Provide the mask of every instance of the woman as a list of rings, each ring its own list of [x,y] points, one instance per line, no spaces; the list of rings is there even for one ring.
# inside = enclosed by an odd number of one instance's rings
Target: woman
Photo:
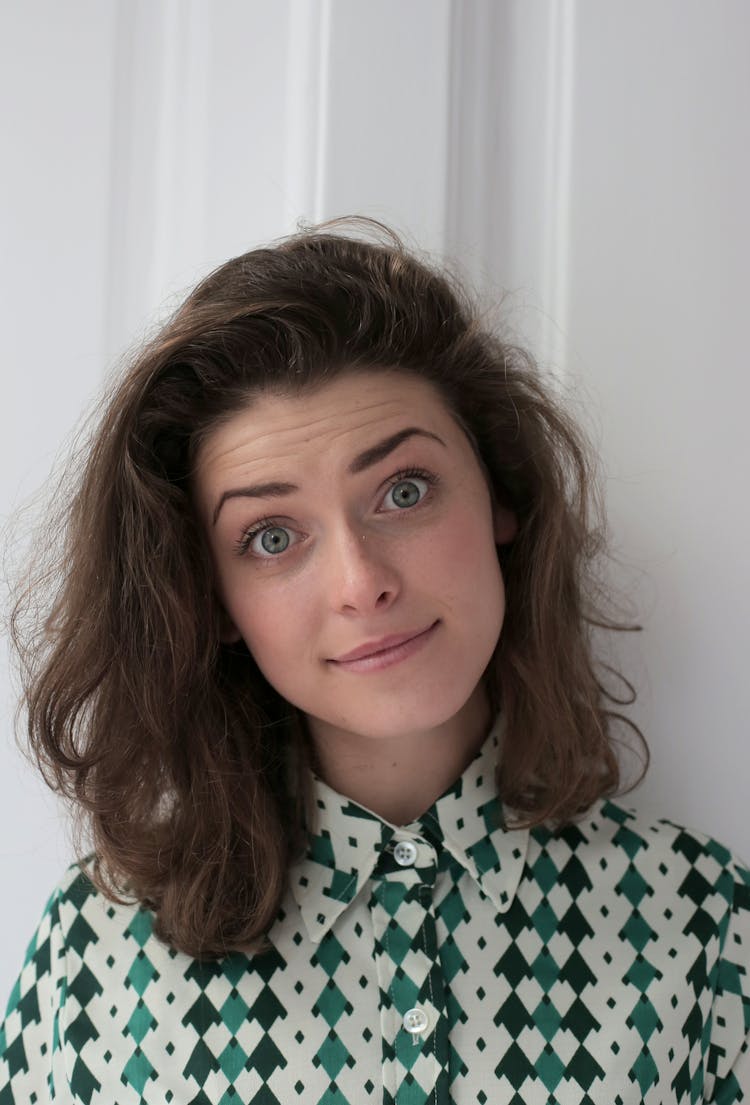
[[[719,844],[665,822],[653,823],[610,801],[621,783],[612,741],[618,701],[601,682],[590,641],[591,627],[621,628],[604,613],[593,567],[602,548],[589,462],[579,432],[545,390],[528,357],[485,332],[459,288],[408,254],[392,235],[375,245],[322,228],[237,258],[208,276],[138,359],[110,395],[67,515],[63,580],[36,635],[31,591],[15,610],[15,638],[25,662],[30,742],[48,779],[71,799],[93,847],[55,889],[9,1005],[1,1042],[0,1101],[268,1103],[309,1102],[731,1102],[750,1091],[750,876]]]

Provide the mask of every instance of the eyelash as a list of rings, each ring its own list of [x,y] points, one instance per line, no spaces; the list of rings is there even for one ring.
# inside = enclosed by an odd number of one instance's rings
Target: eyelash
[[[400,483],[413,478],[418,478],[428,484],[428,491],[421,500],[412,507],[403,508],[406,513],[425,502],[430,496],[433,489],[439,482],[439,477],[422,469],[412,467],[400,471],[389,478],[385,495]],[[266,530],[276,527],[288,529],[278,518],[266,517],[259,520],[246,530],[235,544],[235,553],[239,556],[246,556],[254,538]],[[259,561],[272,561],[283,558],[284,552],[277,554],[264,556],[253,554]]]

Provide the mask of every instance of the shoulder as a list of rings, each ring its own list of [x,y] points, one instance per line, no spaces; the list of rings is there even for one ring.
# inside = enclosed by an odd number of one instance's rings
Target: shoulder
[[[580,823],[580,830],[592,840],[599,836],[604,845],[621,852],[632,863],[640,862],[648,866],[655,866],[663,875],[670,867],[687,881],[685,889],[697,893],[702,884],[724,884],[728,878],[742,886],[747,886],[750,881],[748,865],[714,837],[666,818],[658,818],[610,800],[601,800],[594,805]]]
[[[101,954],[111,954],[112,949],[132,947],[134,953],[153,936],[154,918],[152,912],[136,901],[115,901],[96,886],[94,879],[94,856],[89,856],[74,863],[68,868],[52,891],[30,949],[39,944],[40,936],[47,937],[59,946],[59,958],[71,958],[80,963],[94,949]]]
[[[610,904],[620,902],[626,909],[648,917],[652,924],[672,931],[678,926],[693,933],[703,944],[715,937],[724,946],[730,922],[745,934],[750,951],[750,872],[746,864],[715,838],[664,818],[657,818],[607,799],[596,802],[581,818],[556,832],[543,828],[532,830],[529,855],[532,872],[535,864],[553,864],[560,881],[575,881],[597,899],[598,909],[620,912]]]
[[[670,866],[680,870],[691,869],[704,872],[706,877],[729,871],[745,884],[750,875],[746,864],[715,838],[666,818],[658,818],[608,799],[602,799],[593,804],[584,815],[557,831],[542,827],[531,832],[539,844],[546,849],[566,848],[605,869],[609,861]]]
[[[61,914],[71,915],[73,912],[102,910],[106,911],[109,905],[116,903],[96,885],[94,874],[95,866],[95,855],[89,855],[70,865],[63,874],[53,892],[50,903]],[[127,911],[141,908],[137,902],[127,903]]]

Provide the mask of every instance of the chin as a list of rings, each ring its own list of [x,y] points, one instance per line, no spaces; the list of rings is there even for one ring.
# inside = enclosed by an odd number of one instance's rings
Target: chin
[[[389,694],[385,690],[370,704],[361,701],[351,710],[325,711],[323,716],[312,711],[308,714],[324,727],[329,726],[373,739],[385,740],[398,738],[407,734],[432,730],[447,724],[461,712],[475,693],[481,689],[473,682],[462,691],[453,681],[448,687],[444,684],[438,693],[431,687],[428,692],[420,694]]]

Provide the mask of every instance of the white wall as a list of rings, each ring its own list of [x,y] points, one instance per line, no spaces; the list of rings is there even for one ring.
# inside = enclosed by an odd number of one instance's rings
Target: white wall
[[[704,826],[750,855],[747,664],[750,653],[750,598],[745,551],[750,543],[748,409],[747,295],[750,288],[750,146],[748,142],[750,9],[744,3],[703,4],[696,0],[674,4],[629,3],[627,18],[607,19],[607,5],[582,4],[576,16],[568,271],[570,367],[584,376],[596,407],[605,451],[609,508],[620,551],[642,576],[634,576],[646,629],[636,658],[647,674],[637,716],[651,738],[655,766],[638,800],[677,819]]]
[[[750,858],[743,683],[750,613],[740,551],[749,536],[743,477],[750,469],[742,298],[748,286],[750,161],[743,130],[750,106],[750,77],[743,51],[750,29],[750,10],[742,1],[550,0],[379,0],[70,0],[29,0],[0,6],[0,100],[14,108],[0,116],[2,242],[0,272],[4,354],[0,435],[0,511],[5,519],[45,475],[52,458],[115,360],[180,292],[209,267],[236,252],[294,229],[295,221],[363,211],[391,221],[428,248],[458,256],[469,278],[490,293],[510,288],[511,322],[577,395],[601,447],[615,548],[624,566],[612,570],[638,608],[646,632],[619,645],[619,656],[642,690],[635,716],[653,747],[653,772],[631,801],[711,832]],[[14,908],[0,912],[0,1000],[7,993],[38,915],[70,852],[55,809],[12,747],[8,683],[0,766],[0,877]]]
[[[511,323],[556,373],[599,448],[616,562],[609,573],[645,632],[614,641],[614,655],[639,689],[639,699],[631,714],[648,738],[653,760],[646,781],[628,802],[713,833],[750,859],[745,663],[750,653],[750,595],[743,553],[750,539],[746,486],[750,457],[745,299],[750,285],[750,149],[747,141],[750,83],[745,47],[750,39],[750,7],[737,0],[707,6],[698,0],[611,0],[529,4],[458,4],[468,98],[459,104],[461,168],[453,167],[457,204],[449,204],[448,241],[482,286],[508,290]]]
[[[3,167],[0,177],[0,314],[2,333],[0,428],[0,511],[3,523],[46,475],[52,459],[100,381],[105,359],[106,280],[112,140],[111,105],[113,74],[114,4],[92,3],[86,6],[86,18],[77,19],[49,2],[0,6],[0,145]],[[0,690],[0,872],[4,905],[0,918],[0,1006],[4,1004],[22,952],[37,923],[42,908],[70,853],[53,802],[14,750],[11,733],[12,696],[3,649],[3,675]]]

